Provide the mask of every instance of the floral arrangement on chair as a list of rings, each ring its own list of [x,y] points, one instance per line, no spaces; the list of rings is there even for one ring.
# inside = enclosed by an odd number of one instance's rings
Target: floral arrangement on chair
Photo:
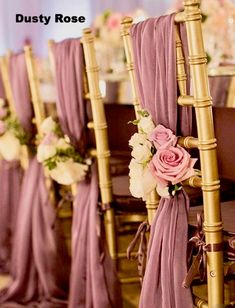
[[[134,197],[146,199],[149,193],[156,189],[158,194],[163,197],[168,198],[175,195],[182,187],[181,183],[195,174],[193,167],[197,159],[193,159],[187,151],[179,145],[177,143],[177,138],[170,129],[166,128],[160,124],[155,127],[150,115],[144,110],[139,111],[139,119],[132,122],[133,124],[138,125],[139,131],[132,136],[129,143],[132,149],[131,153],[132,157],[129,167],[130,185],[130,191]]]
[[[29,137],[24,130],[17,119],[12,115],[8,107],[3,99],[0,99],[0,156],[7,161],[19,160],[21,153],[21,145],[27,144],[29,140]]]
[[[37,153],[37,157],[38,161],[44,165],[47,169],[51,178],[60,184],[65,185],[71,185],[79,181],[83,180],[88,172],[91,161],[90,159],[86,159],[81,156],[71,144],[68,137],[64,136],[58,124],[51,117],[47,117],[41,125],[41,130],[43,137],[38,146]]]

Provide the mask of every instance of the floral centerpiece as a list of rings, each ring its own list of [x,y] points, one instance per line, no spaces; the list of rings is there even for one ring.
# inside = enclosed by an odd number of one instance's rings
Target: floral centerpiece
[[[220,63],[228,60],[235,59],[235,49],[234,45],[235,41],[235,3],[230,0],[203,0],[201,3],[201,9],[204,16],[203,28],[205,48],[211,59],[210,66],[216,66]]]
[[[2,158],[8,161],[19,160],[21,153],[21,145],[27,144],[29,141],[29,137],[24,130],[15,116],[12,115],[8,107],[3,99],[0,99],[0,154]]]
[[[235,4],[234,0],[201,0],[202,24],[205,48],[206,52],[207,52],[209,65],[212,67],[218,66],[221,62],[235,60]],[[183,10],[183,5],[181,0],[175,0],[172,6],[170,11],[178,11]]]
[[[193,167],[197,159],[193,159],[187,151],[179,145],[177,143],[177,138],[170,129],[166,128],[160,124],[155,127],[150,115],[144,110],[141,111],[139,111],[139,119],[132,122],[133,124],[138,125],[139,132],[134,134],[130,139],[129,144],[132,148],[132,158],[129,166],[130,186],[130,191],[134,197],[146,199],[149,193],[156,189],[159,195],[163,197],[168,198],[175,195],[177,191],[182,188],[182,182],[195,174]]]
[[[97,59],[99,64],[101,68],[102,73],[121,73],[125,72],[125,57],[123,45],[123,41],[120,34],[121,28],[121,21],[124,16],[133,16],[134,22],[138,22],[146,18],[146,13],[142,10],[138,9],[131,13],[122,14],[122,13],[109,10],[104,11],[102,14],[96,16],[93,25],[94,33],[95,31],[96,41]]]
[[[105,11],[101,14],[96,16],[93,25],[94,30],[96,38],[96,44],[95,44],[97,55],[97,60],[101,68],[101,73],[109,73],[123,71],[124,67],[124,59],[123,46],[122,40],[120,36],[120,28],[121,20],[123,16],[121,13],[109,11]]]
[[[71,144],[68,137],[63,135],[59,126],[51,117],[47,117],[43,122],[41,126],[41,130],[43,137],[39,144],[37,151],[37,157],[38,161],[44,165],[47,169],[50,175],[54,180],[60,184],[65,185],[71,185],[79,181],[83,180],[88,172],[91,161],[90,159],[86,159],[79,154],[76,150]]]

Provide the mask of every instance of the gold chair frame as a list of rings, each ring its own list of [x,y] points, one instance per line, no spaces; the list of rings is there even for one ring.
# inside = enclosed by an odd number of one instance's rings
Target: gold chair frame
[[[94,44],[94,37],[90,28],[83,30],[82,41],[83,49],[84,53],[87,82],[87,87],[88,93],[85,93],[85,97],[89,96],[91,103],[93,122],[89,123],[87,127],[94,129],[96,144],[96,149],[95,153],[97,158],[98,168],[99,185],[101,194],[101,200],[103,207],[108,209],[105,212],[105,227],[109,250],[111,256],[113,260],[117,260],[117,253],[115,231],[115,222],[114,211],[112,207],[113,196],[112,191],[112,183],[110,171],[110,155],[108,140],[107,126],[103,102],[99,86],[99,67],[96,60]]]
[[[16,116],[16,112],[14,104],[14,100],[12,91],[10,83],[9,68],[9,57],[11,53],[10,50],[7,55],[1,57],[0,60],[1,75],[2,75],[3,86],[5,91],[6,99],[8,103],[10,112],[14,116]],[[27,169],[29,156],[28,150],[26,145],[22,145],[21,148],[21,154],[20,159],[21,167],[25,170]]]
[[[42,137],[41,126],[42,123],[45,118],[45,110],[43,106],[43,102],[40,93],[39,81],[38,76],[36,71],[36,67],[32,46],[28,45],[27,44],[24,48],[25,57],[29,83],[30,87],[32,103],[35,117],[33,120],[35,124],[37,129],[38,137],[40,138]],[[52,180],[48,173],[46,168],[44,168],[45,181],[47,189],[48,189],[50,199],[53,205],[55,204],[55,193]]]
[[[216,141],[214,133],[212,110],[212,101],[209,90],[209,85],[206,65],[207,61],[203,43],[201,23],[200,0],[184,0],[184,11],[175,15],[176,33],[177,76],[180,93],[177,103],[183,106],[191,106],[195,107],[196,119],[197,124],[198,138],[194,138],[190,136],[179,139],[179,144],[187,148],[199,148],[201,167],[201,180],[196,177],[189,179],[189,184],[194,187],[201,186],[203,194],[204,212],[204,228],[206,244],[208,248],[207,255],[207,274],[208,296],[208,302],[195,297],[195,304],[199,307],[219,308],[224,306],[223,273],[223,257],[222,244],[223,240],[220,201],[220,182],[218,177],[218,173],[216,149]],[[133,51],[129,32],[132,22],[131,18],[125,17],[122,23],[122,33],[127,61],[127,67],[129,74],[132,87],[134,107],[138,110],[139,106],[139,100],[133,60]],[[189,52],[189,62],[193,88],[193,96],[187,95],[186,88],[186,75],[184,67],[184,60],[180,38],[177,24],[185,22],[186,28]]]
[[[115,224],[114,211],[112,207],[112,184],[110,170],[110,153],[108,143],[107,126],[103,103],[99,87],[99,68],[96,61],[94,43],[94,38],[90,29],[84,29],[81,41],[85,60],[84,83],[84,91],[83,95],[84,99],[90,99],[93,117],[93,121],[88,123],[88,128],[94,130],[96,143],[96,149],[90,149],[90,155],[97,158],[98,168],[99,186],[101,194],[101,203],[106,210],[104,215],[107,240],[110,254],[113,260],[116,261],[117,257],[117,253],[115,233]],[[54,58],[52,48],[54,41],[50,39],[48,43],[49,54],[49,58],[52,70],[54,75]]]

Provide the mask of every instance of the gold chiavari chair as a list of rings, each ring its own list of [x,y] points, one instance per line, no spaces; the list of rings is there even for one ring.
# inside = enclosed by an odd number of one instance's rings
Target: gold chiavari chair
[[[68,188],[55,183],[50,176],[45,167],[44,171],[46,186],[49,192],[51,202],[53,206],[62,201],[61,205],[58,209],[57,213],[57,217],[59,228],[61,233],[60,235],[64,241],[61,245],[61,248],[64,244],[67,250],[65,253],[66,255],[70,256],[71,246],[71,235],[72,213],[72,207],[70,198],[64,198],[70,191],[74,197],[76,194],[76,185],[72,185]],[[41,125],[43,121],[46,117],[46,107],[43,101],[40,90],[40,83],[37,70],[36,64],[36,60],[31,46],[27,44],[24,48],[26,63],[27,70],[30,88],[33,107],[35,116],[34,120],[36,125],[38,136],[39,141],[42,136]]]
[[[95,138],[95,148],[89,150],[91,156],[97,158],[98,167],[99,185],[101,202],[104,213],[104,224],[106,232],[106,236],[110,254],[112,258],[115,262],[126,257],[126,253],[119,250],[117,237],[119,223],[124,221],[128,223],[141,222],[146,218],[146,214],[142,214],[133,212],[126,215],[124,214],[117,214],[116,207],[116,201],[112,186],[112,176],[110,170],[110,160],[111,156],[108,139],[108,130],[104,105],[99,86],[99,67],[98,67],[95,54],[94,39],[91,29],[84,29],[81,41],[83,47],[85,67],[84,76],[84,94],[83,92],[84,101],[90,101],[91,106],[92,120],[87,125],[90,130],[94,132]],[[122,277],[120,282],[125,283],[139,282],[138,277]],[[52,51],[53,41],[49,41],[49,56],[52,70],[54,66],[54,60]],[[125,185],[129,185],[128,181]]]
[[[97,158],[98,165],[99,179],[99,183],[101,195],[101,201],[104,207],[106,207],[105,216],[105,221],[106,233],[109,249],[110,254],[113,259],[116,260],[116,245],[115,236],[114,219],[113,210],[110,206],[112,201],[112,197],[110,188],[112,184],[111,183],[111,179],[109,173],[109,160],[110,154],[108,146],[107,127],[103,105],[101,99],[102,99],[99,90],[99,80],[96,62],[94,63],[95,59],[93,51],[94,51],[93,40],[90,42],[88,39],[88,46],[87,51],[89,54],[88,58],[92,60],[91,64],[94,65],[88,72],[87,70],[87,77],[84,71],[84,100],[89,99],[91,100],[92,112],[95,115],[92,122],[87,123],[88,128],[94,130],[95,134],[96,145],[96,149],[90,149],[90,155]],[[52,75],[54,78],[54,58],[52,50],[54,42],[53,40],[49,40],[48,44],[49,50],[49,59],[51,67]],[[88,84],[90,81],[90,90],[88,90]],[[88,33],[84,30],[84,37]],[[89,74],[91,80],[87,80]],[[84,49],[84,51],[84,57],[86,54]]]
[[[195,303],[197,307],[224,307],[224,278],[222,221],[221,218],[220,193],[220,183],[218,173],[216,149],[216,141],[214,133],[212,109],[212,101],[210,96],[206,63],[207,61],[203,43],[201,25],[200,0],[184,0],[184,11],[175,15],[176,54],[177,60],[177,79],[180,95],[178,98],[178,104],[182,106],[193,106],[195,109],[198,138],[190,137],[179,137],[178,142],[181,146],[189,149],[198,148],[200,156],[201,170],[201,177],[194,176],[185,183],[193,187],[201,187],[203,195],[204,222],[203,229],[205,235],[207,262],[207,279],[208,299],[206,302],[195,295]],[[132,44],[129,31],[132,24],[132,18],[127,17],[122,20],[122,34],[127,62],[127,66],[132,88],[133,101],[136,111],[138,111],[139,105],[139,101],[135,71]],[[189,55],[189,63],[192,81],[193,91],[193,96],[187,94],[185,65],[184,67],[185,60],[183,56],[182,46],[178,26],[179,23],[185,23],[186,27]]]
[[[16,116],[16,115],[13,96],[10,83],[8,68],[8,64],[9,60],[10,52],[6,55],[1,57],[0,62],[1,72],[3,83],[4,88],[6,96],[6,98],[9,108],[11,115]],[[21,165],[24,170],[27,169],[28,165],[28,150],[26,145],[21,145],[21,150],[20,161]]]

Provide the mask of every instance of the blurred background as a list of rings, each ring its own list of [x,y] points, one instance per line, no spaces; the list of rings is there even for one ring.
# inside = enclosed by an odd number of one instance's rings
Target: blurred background
[[[44,99],[52,101],[53,93],[51,72],[49,67],[48,52],[48,39],[59,41],[68,38],[81,36],[82,28],[91,27],[96,37],[96,55],[101,71],[101,77],[100,86],[102,94],[107,101],[127,102],[132,99],[128,96],[130,86],[125,65],[125,58],[122,39],[120,35],[120,22],[125,15],[132,16],[135,23],[150,17],[181,10],[183,0],[65,0],[0,0],[0,55],[4,55],[9,51],[17,52],[23,49],[24,45],[31,44],[37,59],[38,72],[43,89],[42,90]],[[215,95],[214,104],[226,105],[234,107],[234,95],[235,80],[234,76],[235,58],[235,0],[201,0],[204,42],[208,58],[209,75],[216,78],[211,79],[211,92],[214,88],[222,95]],[[21,14],[25,16],[37,16],[41,14],[52,17],[48,25],[41,23],[16,23],[16,14]],[[84,16],[86,20],[82,23],[55,23],[54,14],[62,14],[66,16]],[[221,91],[222,85],[225,90]]]
[[[106,11],[117,12],[124,15],[130,14],[138,9],[141,9],[146,12],[149,16],[162,14],[168,10],[172,3],[172,0],[163,0],[159,1],[147,0],[132,0],[130,1],[124,0],[53,0],[0,0],[0,54],[4,54],[8,48],[14,50],[20,49],[25,42],[31,42],[38,55],[45,55],[47,51],[46,41],[50,38],[57,40],[60,40],[69,37],[78,37],[81,33],[81,29],[88,26],[91,26],[96,16]],[[66,15],[73,15],[78,16],[82,15],[86,17],[86,23],[76,23],[60,24],[52,22],[48,25],[39,24],[17,23],[15,21],[15,13],[26,15],[53,15],[56,13],[60,13]]]

